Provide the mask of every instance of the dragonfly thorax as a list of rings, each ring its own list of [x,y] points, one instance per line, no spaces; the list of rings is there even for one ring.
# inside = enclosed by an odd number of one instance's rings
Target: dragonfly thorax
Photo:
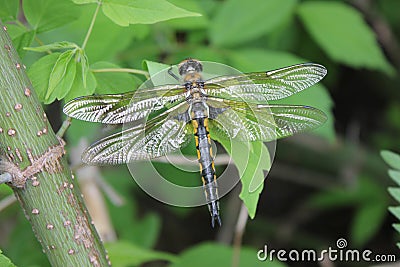
[[[190,104],[197,102],[202,102],[206,101],[207,95],[207,94],[204,89],[204,81],[202,81],[200,77],[198,80],[194,81],[187,81],[185,82],[186,94],[186,101]]]
[[[183,81],[186,83],[192,83],[194,87],[195,85],[195,84],[202,81],[202,76],[197,72],[188,72],[190,73],[186,73],[183,77]]]

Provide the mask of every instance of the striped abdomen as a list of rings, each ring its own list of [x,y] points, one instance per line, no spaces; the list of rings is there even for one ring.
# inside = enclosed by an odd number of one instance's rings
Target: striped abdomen
[[[208,128],[208,118],[197,118],[192,120],[192,124],[194,128],[194,133],[196,144],[197,152],[203,184],[206,199],[211,216],[211,223],[214,228],[216,220],[220,226],[221,224],[221,220],[219,214],[218,191],[214,163],[213,158],[213,154],[211,146],[211,141]]]

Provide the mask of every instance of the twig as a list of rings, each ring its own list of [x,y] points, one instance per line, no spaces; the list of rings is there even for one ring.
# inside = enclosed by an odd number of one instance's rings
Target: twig
[[[94,26],[95,21],[101,5],[101,1],[100,0],[97,4],[97,6],[93,16],[88,30],[82,45],[82,50],[84,50],[88,41]]]
[[[118,206],[122,206],[125,202],[125,201],[121,195],[108,183],[100,176],[98,176],[96,180],[96,182],[98,185],[100,187],[111,202],[113,205]]]
[[[244,203],[242,203],[237,222],[236,226],[234,239],[233,244],[233,246],[232,267],[238,267],[240,262],[240,251],[242,243],[242,239],[244,232],[248,219],[248,214],[247,209]]]
[[[322,267],[335,267],[335,264],[329,259],[330,258],[325,255],[327,254],[323,255],[325,256],[322,261],[319,262],[319,265]]]
[[[56,134],[57,137],[62,138],[64,135],[66,131],[69,127],[71,124],[71,119],[72,121],[71,117],[68,117],[67,119],[63,121],[63,123],[60,128]]]
[[[242,200],[238,197],[241,189],[241,183],[238,183],[233,189],[227,196],[229,198],[225,202],[226,207],[222,213],[223,217],[223,223],[221,228],[217,235],[216,241],[219,243],[228,245],[232,244],[234,233],[235,225],[237,221],[239,214],[242,202]],[[228,171],[228,173],[223,173],[230,177],[236,180],[239,175],[236,168],[229,168],[224,171]]]

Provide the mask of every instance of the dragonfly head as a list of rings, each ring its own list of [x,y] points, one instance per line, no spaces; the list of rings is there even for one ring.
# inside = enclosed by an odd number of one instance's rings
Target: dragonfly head
[[[183,61],[178,65],[179,73],[181,76],[186,75],[186,74],[195,72],[196,73],[202,72],[203,68],[203,67],[200,61],[195,59],[189,58]]]

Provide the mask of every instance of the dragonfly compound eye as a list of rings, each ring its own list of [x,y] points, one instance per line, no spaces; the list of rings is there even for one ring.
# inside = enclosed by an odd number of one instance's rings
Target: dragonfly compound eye
[[[191,72],[202,72],[203,68],[201,62],[195,59],[191,59],[189,58],[180,63],[178,67],[179,67],[179,73],[180,75],[184,75]]]

